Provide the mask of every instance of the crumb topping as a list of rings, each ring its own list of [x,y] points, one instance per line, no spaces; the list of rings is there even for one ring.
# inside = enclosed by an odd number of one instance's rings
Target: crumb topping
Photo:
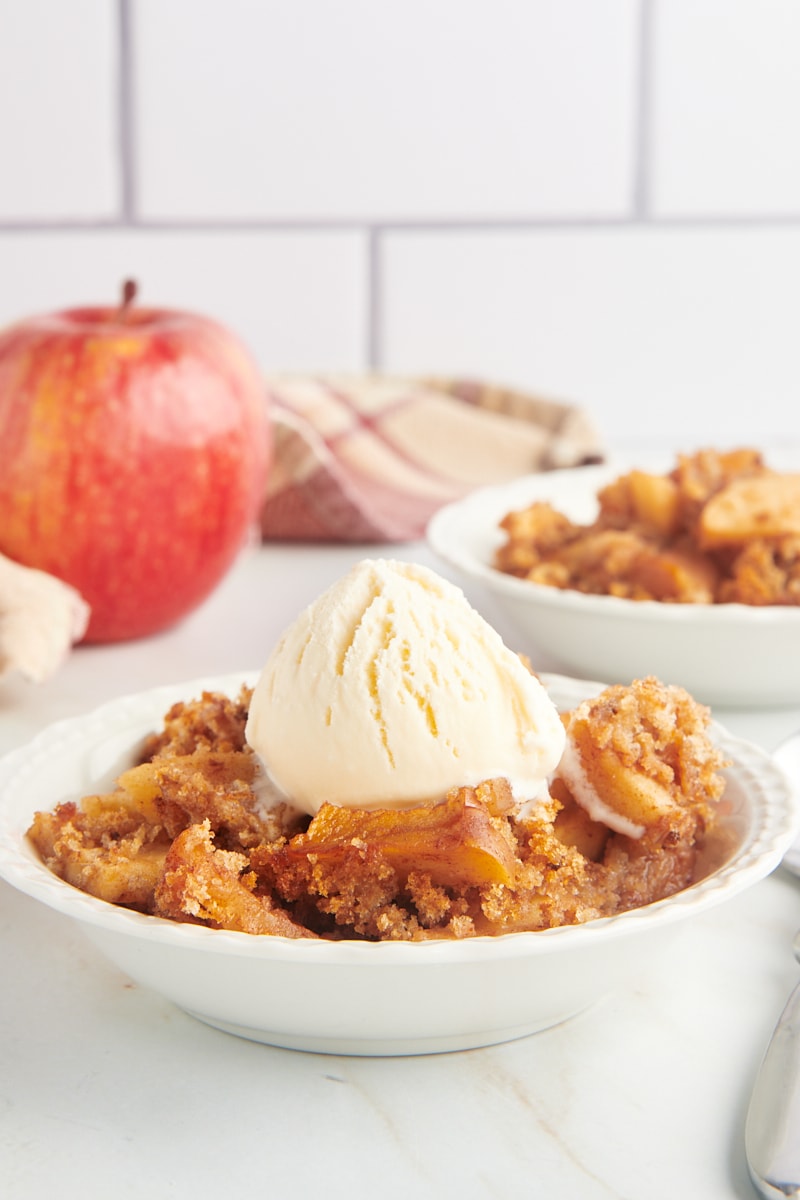
[[[721,755],[708,735],[709,712],[682,690],[649,677],[626,687],[611,687],[563,716],[570,750],[551,780],[549,794],[527,815],[516,810],[507,779],[486,780],[477,787],[454,788],[439,805],[388,811],[362,811],[325,804],[311,821],[285,806],[264,805],[255,760],[244,739],[250,692],[245,687],[235,699],[211,692],[169,709],[162,729],[147,740],[141,762],[120,776],[114,790],[36,814],[28,835],[47,866],[69,883],[104,900],[168,919],[261,935],[341,939],[415,941],[532,931],[588,921],[659,900],[691,884],[713,833],[723,787]]]

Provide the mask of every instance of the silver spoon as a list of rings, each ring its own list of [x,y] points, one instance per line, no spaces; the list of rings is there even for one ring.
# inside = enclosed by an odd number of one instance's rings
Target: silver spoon
[[[776,1027],[760,1067],[751,1097],[745,1132],[745,1144],[748,1166],[752,1180],[760,1194],[768,1200],[784,1200],[788,1197],[800,1198],[800,983],[791,995]],[[794,939],[794,955],[800,960],[800,932]]]
[[[784,1200],[788,1197],[800,1198],[800,983],[792,994],[776,1027],[758,1073],[751,1098],[745,1130],[745,1148],[750,1175],[757,1190],[768,1200]],[[795,734],[778,748],[774,756],[790,778],[800,781],[800,734]],[[800,878],[800,838],[784,855],[782,865]],[[800,931],[792,944],[795,955],[800,961]]]
[[[766,1200],[786,1200],[787,1196],[800,1197],[800,983],[791,994],[759,1069],[750,1103],[745,1130],[745,1149],[753,1183]],[[800,781],[800,734],[796,733],[774,751],[776,760],[791,779]],[[800,878],[800,838],[783,856],[783,866]],[[800,962],[800,931],[794,941],[794,955]]]

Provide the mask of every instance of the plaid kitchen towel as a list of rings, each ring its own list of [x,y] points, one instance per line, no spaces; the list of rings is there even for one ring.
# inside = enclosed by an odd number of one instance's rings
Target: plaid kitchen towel
[[[263,539],[369,542],[407,541],[421,537],[431,516],[439,507],[482,485],[502,482],[527,473],[603,461],[600,441],[585,413],[578,407],[522,392],[461,379],[408,379],[374,376],[280,376],[267,379],[275,432],[275,458],[262,511],[261,528]]]

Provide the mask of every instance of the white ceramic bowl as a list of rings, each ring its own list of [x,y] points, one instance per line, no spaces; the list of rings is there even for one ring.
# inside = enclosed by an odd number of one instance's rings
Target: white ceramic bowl
[[[652,673],[665,682],[682,685],[700,701],[717,706],[752,707],[793,704],[800,701],[800,607],[673,604],[590,595],[535,584],[497,571],[492,565],[495,552],[506,538],[498,523],[507,512],[524,508],[535,500],[548,501],[577,522],[590,522],[597,512],[596,490],[620,474],[620,469],[606,466],[581,468],[527,476],[506,484],[479,490],[437,512],[428,528],[428,541],[437,555],[463,575],[467,591],[472,582],[487,586],[531,644],[514,646],[533,655],[544,650],[557,668],[578,676],[625,683]]]
[[[732,809],[725,821],[736,847],[725,865],[681,894],[639,910],[574,927],[496,937],[420,943],[339,943],[254,936],[159,920],[101,902],[64,883],[45,868],[24,835],[35,811],[104,787],[130,761],[143,736],[157,725],[171,702],[198,695],[203,686],[236,694],[243,677],[224,676],[119,699],[83,717],[58,723],[0,763],[0,875],[17,888],[76,921],[108,957],[128,975],[212,1026],[261,1042],[303,1050],[355,1055],[397,1055],[460,1050],[515,1039],[563,1021],[634,978],[685,921],[741,892],[774,869],[791,840],[798,820],[787,779],[764,752],[715,730],[732,762],[726,791]],[[555,701],[563,708],[598,690],[599,685],[552,677],[547,681]]]

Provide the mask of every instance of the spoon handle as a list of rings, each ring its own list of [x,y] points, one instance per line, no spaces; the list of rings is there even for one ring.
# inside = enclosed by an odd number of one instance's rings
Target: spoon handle
[[[800,984],[791,996],[773,1034],[758,1073],[750,1102],[745,1133],[745,1143],[748,1165],[753,1182],[762,1196],[772,1200],[800,1197]]]

